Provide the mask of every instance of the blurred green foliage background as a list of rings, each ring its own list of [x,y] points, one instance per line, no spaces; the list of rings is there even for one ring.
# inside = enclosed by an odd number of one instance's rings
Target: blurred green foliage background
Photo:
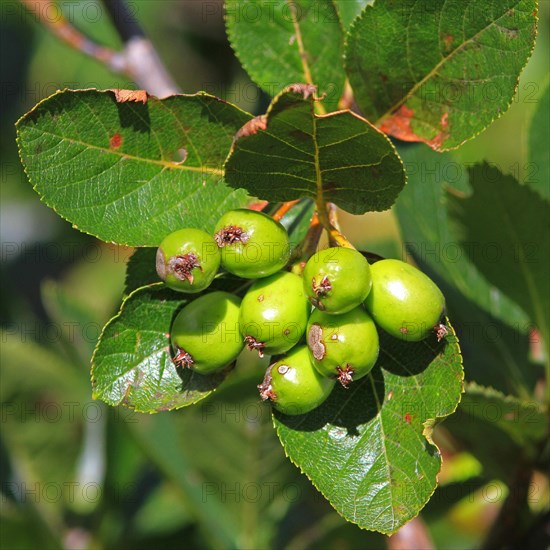
[[[17,156],[14,122],[40,100],[62,88],[128,88],[133,84],[59,42],[15,0],[3,0],[0,6],[2,116],[0,122],[0,201],[2,266],[0,274],[1,347],[0,544],[5,549],[50,548],[144,548],[148,546],[198,548],[386,548],[388,539],[346,523],[287,459],[273,432],[268,407],[259,404],[255,388],[259,367],[249,361],[231,381],[203,404],[186,410],[149,416],[107,407],[91,400],[88,363],[103,324],[116,312],[122,293],[125,265],[131,250],[104,244],[77,231],[42,204],[27,181]],[[225,37],[221,0],[137,0],[129,2],[181,89],[188,94],[201,89],[220,96],[251,112],[262,113],[268,99],[244,74]],[[432,540],[442,549],[478,547],[506,493],[506,486],[486,475],[478,459],[457,447],[443,428],[437,437],[445,459],[438,490],[422,515]],[[522,180],[528,171],[525,132],[548,77],[550,1],[542,1],[537,46],[523,75],[511,109],[480,136],[452,154],[464,163],[487,159]],[[353,242],[381,255],[400,257],[403,244],[392,212],[342,218],[343,229]],[[68,2],[73,24],[97,40],[114,48],[121,46],[103,6],[95,1]],[[547,480],[541,479],[530,505],[540,508],[548,494]]]

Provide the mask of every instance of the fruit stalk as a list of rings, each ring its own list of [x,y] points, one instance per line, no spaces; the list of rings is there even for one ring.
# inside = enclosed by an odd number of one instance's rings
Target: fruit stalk
[[[333,225],[329,216],[327,205],[321,197],[317,201],[316,206],[320,221],[327,232],[331,245],[355,249],[355,248],[351,243],[339,229]]]
[[[288,212],[299,202],[299,199],[291,201],[285,202],[284,202],[272,216],[272,218],[276,221],[281,221],[281,220],[286,214]]]

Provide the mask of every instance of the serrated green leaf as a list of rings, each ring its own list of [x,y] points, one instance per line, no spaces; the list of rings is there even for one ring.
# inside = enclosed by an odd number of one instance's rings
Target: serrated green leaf
[[[332,0],[344,29],[348,29],[356,17],[358,17],[364,8],[368,5],[372,5],[375,0]]]
[[[537,24],[537,0],[483,0],[475,2],[452,0],[437,2],[430,0],[377,0],[373,6],[367,8],[352,26],[346,48],[346,67],[355,98],[367,118],[389,134],[406,141],[422,141],[438,151],[456,148],[482,131],[509,108],[522,70],[530,56],[534,46]]]
[[[233,187],[243,187],[253,194],[272,201],[287,201],[304,197],[318,198],[334,203],[350,213],[356,214],[389,209],[406,182],[402,163],[390,141],[365,120],[349,111],[319,116],[314,113],[315,100],[312,96],[313,90],[306,85],[295,85],[286,89],[274,99],[267,113],[254,128],[243,128],[225,165],[226,182]]]
[[[181,445],[189,449],[186,454],[190,463],[200,472],[206,481],[202,488],[204,505],[215,505],[223,510],[227,520],[239,535],[232,548],[273,548],[273,541],[278,527],[290,508],[299,504],[308,490],[309,483],[288,462],[272,427],[270,407],[261,402],[256,386],[261,380],[263,372],[259,371],[242,378],[239,369],[235,373],[240,379],[233,378],[211,398],[188,410],[179,413],[178,426]],[[289,499],[285,490],[293,486],[298,496],[294,499]],[[237,490],[237,495],[233,498],[230,490]]]
[[[205,532],[205,537],[215,547],[223,548],[234,547],[236,538],[236,529],[218,502],[211,499],[205,502],[204,489],[205,480],[193,462],[193,453],[194,449],[182,444],[182,438],[178,437],[178,430],[177,417],[173,415],[157,415],[145,418],[141,416],[126,425],[147,457],[166,477],[198,524],[199,528]]]
[[[396,202],[396,213],[402,233],[405,248],[404,252],[411,254],[417,262],[427,266],[438,275],[454,286],[465,296],[489,313],[515,329],[526,332],[529,324],[527,316],[514,302],[487,281],[472,262],[475,250],[482,250],[477,234],[465,249],[461,249],[456,236],[449,224],[446,208],[449,196],[444,189],[450,187],[463,191],[467,190],[468,173],[466,167],[456,162],[450,154],[440,154],[419,145],[406,145],[398,149],[407,168],[409,182]]]
[[[149,247],[141,247],[135,249],[127,264],[126,270],[125,287],[124,292],[125,296],[142,287],[160,282],[159,276],[156,271],[156,258],[157,248]]]
[[[549,224],[550,204],[528,187],[520,185],[512,176],[504,175],[496,168],[487,164],[482,164],[469,169],[470,183],[474,194],[465,198],[449,196],[449,210],[451,219],[461,243],[477,243],[477,251],[472,256],[472,261],[489,281],[520,306],[537,326],[547,346],[550,342],[550,259],[550,228]]]
[[[275,414],[274,419],[277,432],[288,456],[311,480],[342,516],[363,528],[389,534],[417,515],[434,491],[441,462],[439,451],[431,442],[431,431],[435,422],[452,413],[460,401],[463,373],[458,341],[451,329],[445,340],[438,344],[434,338],[418,343],[402,342],[381,333],[380,359],[371,374],[354,384],[347,390],[337,387],[325,403],[309,414],[293,417]]]
[[[448,313],[453,320],[453,325],[460,340],[466,380],[493,387],[497,390],[526,399],[531,396],[540,377],[542,369],[530,360],[530,335],[528,331],[521,331],[492,316],[455,288],[439,280],[434,275],[434,278],[444,294]],[[433,276],[431,269],[424,270],[429,276]]]
[[[548,419],[542,404],[535,401],[527,401],[506,395],[492,388],[480,386],[474,383],[466,384],[465,391],[460,407],[470,415],[492,424],[494,428],[506,433],[517,446],[525,448],[534,447],[545,438],[548,428]]]
[[[328,0],[226,0],[226,20],[229,39],[243,66],[253,80],[269,94],[274,97],[283,87],[296,82],[306,82],[316,84],[320,92],[326,95],[325,103],[331,110],[336,108],[343,91],[345,76],[343,65],[343,34],[334,5]]]
[[[445,426],[460,442],[463,447],[470,449],[482,463],[486,476],[495,476],[507,482],[516,468],[518,459],[523,456],[533,460],[539,452],[537,446],[547,436],[548,426],[548,418],[539,402],[525,400],[506,395],[491,388],[480,386],[474,383],[466,384],[462,401],[456,413]]]
[[[547,84],[545,89],[540,98],[537,107],[532,117],[528,136],[529,156],[529,162],[532,166],[534,174],[525,182],[531,187],[539,192],[545,200],[550,200],[550,160],[549,156],[550,146],[550,133],[548,129],[550,128],[550,85]]]
[[[105,327],[95,351],[92,363],[92,381],[94,398],[99,399],[111,405],[125,405],[139,412],[152,413],[180,408],[196,403],[211,393],[225,378],[224,374],[201,375],[187,369],[180,373],[172,363],[170,353],[170,333],[173,317],[185,302],[185,298],[159,284],[137,289],[125,299],[118,314]]]
[[[247,203],[245,192],[231,190],[223,183],[221,167],[231,145],[234,133],[250,119],[249,115],[228,103],[206,94],[172,96],[162,101],[150,96],[143,101],[117,99],[114,91],[60,91],[40,103],[17,123],[20,156],[31,182],[46,204],[82,231],[93,234],[105,241],[136,246],[155,246],[170,232],[183,227],[196,227],[211,230],[224,211]]]

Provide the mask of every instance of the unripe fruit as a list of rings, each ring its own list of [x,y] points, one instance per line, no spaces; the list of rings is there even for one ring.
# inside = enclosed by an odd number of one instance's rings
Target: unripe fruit
[[[318,252],[308,260],[303,273],[305,291],[313,305],[319,309],[330,314],[340,314],[351,310],[363,302],[370,291],[371,283],[370,266],[361,253],[354,249],[341,247],[332,247]]]
[[[418,341],[422,340],[435,330],[440,340],[445,334],[444,327],[439,325],[445,306],[444,296],[432,280],[423,273],[411,265],[401,261],[392,259],[377,261],[371,268],[373,283],[372,289],[366,300],[365,305],[377,324],[389,334],[402,340],[409,341]]]
[[[326,400],[334,387],[335,381],[320,375],[311,363],[309,352],[306,346],[297,346],[282,359],[270,366],[267,370],[263,383],[258,386],[262,400],[270,399],[278,410],[287,415],[297,415],[309,412],[317,407]]]
[[[226,292],[216,291],[197,298],[184,307],[177,315],[173,323],[171,331],[171,340],[174,353],[174,363],[178,366],[192,369],[201,374],[208,374],[222,369],[234,361],[244,347],[238,324],[240,300],[235,296]]]
[[[248,291],[242,301],[240,313],[240,324],[242,334],[249,348],[258,350],[262,357],[264,352],[270,355],[284,353],[294,346],[301,338],[305,332],[308,318],[311,307],[305,296],[301,277],[289,272],[281,272],[269,277],[257,280]]]
[[[228,212],[222,216],[215,228],[215,240],[221,251],[221,259],[222,265],[228,272],[243,278],[259,278],[268,276],[281,270],[288,262],[290,255],[290,248],[288,235],[285,228],[266,214],[252,210],[242,209],[236,209]]]
[[[379,351],[379,340],[375,323],[363,307],[359,306],[351,311],[341,315],[329,315],[318,310],[314,311],[309,319],[307,331],[307,340],[313,363],[318,372],[325,376],[338,379],[343,386],[347,387],[350,382],[360,379],[371,371],[377,360]]]
[[[156,269],[159,276],[171,289],[183,292],[192,293],[200,292],[209,286],[218,271],[221,259],[221,255],[213,238],[205,232],[197,229],[188,228],[176,231],[168,235],[161,243],[157,251],[156,262]]]

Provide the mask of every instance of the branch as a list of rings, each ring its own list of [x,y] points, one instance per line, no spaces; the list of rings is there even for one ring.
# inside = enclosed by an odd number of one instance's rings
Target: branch
[[[61,15],[57,18],[53,19],[45,17],[45,13],[49,13],[49,6],[56,6],[55,0],[20,0],[23,5],[25,5],[28,10],[35,15],[39,23],[50,30],[53,34],[72,48],[100,62],[105,65],[114,72],[128,75],[126,64],[123,54],[115,51],[107,47],[102,46],[94,42],[79,31],[65,18]],[[56,13],[60,12],[56,8]]]
[[[56,0],[20,0],[42,25],[47,28],[56,36],[72,48],[98,61],[114,72],[125,76],[133,80],[139,88],[160,98],[179,93],[179,89],[169,74],[152,44],[145,36],[145,34],[123,0],[105,0],[105,4],[117,31],[124,43],[123,51],[117,51],[96,43],[77,29],[65,18],[61,16],[54,21],[45,17],[49,6],[57,6]],[[60,10],[56,8],[56,14]]]
[[[139,87],[160,98],[179,93],[180,89],[170,75],[160,58],[150,40],[146,36],[139,23],[128,8],[125,0],[103,0],[118,33],[125,45],[123,52],[127,65],[127,70],[130,76]]]
[[[525,511],[528,510],[528,496],[530,485],[530,481],[533,471],[530,465],[524,460],[520,460],[517,466],[514,474],[509,484],[509,493],[504,502],[482,546],[482,549],[489,550],[497,548],[512,547],[518,547],[517,543],[521,538],[522,530],[525,517]]]

